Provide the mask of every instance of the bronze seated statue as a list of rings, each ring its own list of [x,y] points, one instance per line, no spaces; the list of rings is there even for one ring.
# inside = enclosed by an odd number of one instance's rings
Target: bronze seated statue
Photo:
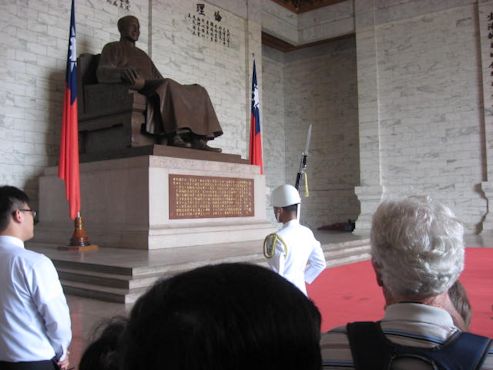
[[[129,15],[118,20],[118,27],[121,37],[119,41],[108,43],[103,49],[101,55],[82,54],[78,59],[79,71],[78,97],[79,111],[79,129],[81,141],[81,152],[86,153],[107,151],[111,150],[159,143],[173,146],[218,152],[222,149],[211,147],[206,143],[223,133],[207,91],[200,84],[183,85],[171,79],[162,76],[146,53],[134,45],[140,34],[140,26],[137,18]]]
[[[78,59],[78,103],[79,125],[80,149],[81,153],[88,153],[103,152],[122,149],[128,147],[135,147],[159,143],[159,138],[145,132],[147,97],[122,84],[101,84],[97,82],[96,71],[100,55],[81,54]]]

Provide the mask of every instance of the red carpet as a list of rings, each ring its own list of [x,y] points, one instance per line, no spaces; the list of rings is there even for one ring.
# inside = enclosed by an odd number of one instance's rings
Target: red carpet
[[[369,261],[365,261],[348,265],[326,269],[312,285],[308,286],[308,293],[320,309],[323,319],[322,328],[323,332],[351,321],[376,320],[380,319],[383,314],[384,301],[381,291],[376,282],[373,270]],[[466,248],[466,267],[460,279],[467,291],[473,310],[470,332],[493,337],[493,248]]]

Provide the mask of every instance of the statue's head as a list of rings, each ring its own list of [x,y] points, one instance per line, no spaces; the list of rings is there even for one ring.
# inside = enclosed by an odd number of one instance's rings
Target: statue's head
[[[130,16],[125,16],[119,19],[117,25],[122,39],[128,40],[133,42],[137,41],[140,35],[140,25],[138,20],[136,17],[129,15]]]

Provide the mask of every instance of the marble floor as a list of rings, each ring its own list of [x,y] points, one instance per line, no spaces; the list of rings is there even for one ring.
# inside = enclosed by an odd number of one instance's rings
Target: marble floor
[[[68,295],[67,298],[71,313],[72,322],[73,338],[70,350],[71,365],[77,368],[81,355],[85,348],[87,343],[90,342],[96,328],[110,318],[116,315],[125,315],[130,311],[132,306],[119,303],[115,303],[103,302],[91,299]],[[465,238],[467,246],[474,247],[493,247],[493,233],[488,233],[479,235],[469,235]],[[336,241],[353,240],[359,237],[346,233],[333,233],[330,235],[331,241]],[[319,235],[319,240],[324,239],[328,234]]]
[[[87,344],[93,340],[95,331],[99,325],[103,325],[105,321],[112,317],[122,315],[126,316],[132,306],[119,303],[104,302],[82,297],[67,295],[67,299],[70,310],[72,325],[72,342],[69,349],[70,353],[71,368],[74,365],[77,370],[80,358]]]
[[[199,246],[193,247],[193,255],[190,254],[190,249],[184,248],[155,250],[144,253],[140,250],[130,250],[122,249],[116,256],[113,249],[109,251],[102,248],[96,253],[90,252],[86,253],[69,253],[50,248],[45,248],[34,245],[28,247],[51,258],[61,258],[65,260],[82,260],[87,263],[100,262],[108,265],[127,266],[137,267],[144,266],[183,264],[187,259],[191,261],[190,268],[194,267],[193,260],[208,261],[213,256],[227,262],[236,262],[248,255],[259,250],[259,241],[252,242],[234,243],[234,247],[230,243],[214,245],[213,253],[210,246]],[[67,300],[71,311],[73,338],[70,350],[72,366],[77,366],[81,356],[87,344],[93,338],[97,328],[110,318],[117,315],[125,315],[131,310],[132,304],[113,303],[100,301],[71,295],[67,295]],[[330,243],[339,243],[362,239],[368,239],[368,235],[355,235],[346,232],[328,231],[314,231],[315,237],[324,245]]]

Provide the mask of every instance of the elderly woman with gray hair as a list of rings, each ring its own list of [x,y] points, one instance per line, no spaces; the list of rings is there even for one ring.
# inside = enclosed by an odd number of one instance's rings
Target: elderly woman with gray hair
[[[490,339],[460,331],[461,318],[450,299],[448,291],[458,278],[464,267],[464,257],[463,226],[450,209],[426,196],[384,201],[378,208],[373,217],[371,233],[371,254],[377,282],[381,288],[386,302],[385,313],[382,321],[350,323],[344,327],[334,329],[323,335],[321,342],[323,369],[451,369],[493,369],[493,352]]]

